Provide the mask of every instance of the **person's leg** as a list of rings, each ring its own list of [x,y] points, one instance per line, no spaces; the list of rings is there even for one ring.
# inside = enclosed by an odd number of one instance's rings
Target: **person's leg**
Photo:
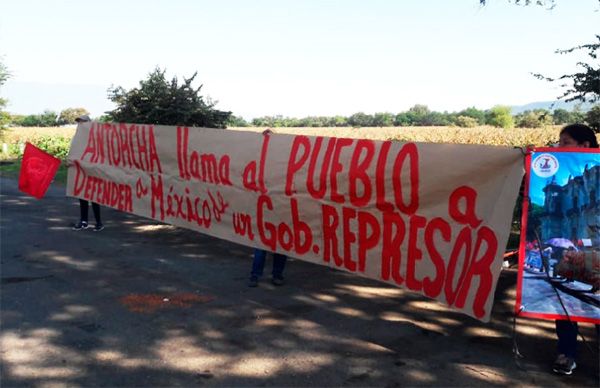
[[[88,227],[88,202],[80,199],[79,201],[80,205],[80,221],[74,224],[72,228],[74,230],[80,230],[87,229]]]
[[[572,359],[576,359],[577,347],[577,340],[578,326],[577,322],[573,322],[566,320],[556,320],[556,331],[558,339],[558,350],[559,354],[563,354]]]
[[[279,279],[283,279],[283,271],[284,271],[287,258],[285,255],[275,253],[273,256],[273,264],[272,277],[275,278]]]
[[[92,202],[92,208],[96,222],[97,225],[102,225],[101,218],[100,208],[99,204]]]
[[[88,201],[80,199],[79,198],[80,208],[80,221],[83,222],[87,223],[88,221]]]
[[[250,280],[248,284],[251,287],[256,287],[258,283],[258,279],[263,275],[264,266],[267,252],[264,250],[259,249],[255,249],[254,253],[254,257],[252,265]]]
[[[92,202],[92,208],[96,222],[96,226],[94,227],[94,231],[100,231],[104,229],[104,227],[101,221],[101,217],[100,208],[99,204]]]
[[[577,322],[571,322],[567,320],[555,320],[556,328],[556,332],[558,339],[558,343],[557,345],[559,354],[553,366],[553,370],[558,373],[565,374],[571,374],[576,365],[575,361],[577,353],[577,339],[578,327]]]

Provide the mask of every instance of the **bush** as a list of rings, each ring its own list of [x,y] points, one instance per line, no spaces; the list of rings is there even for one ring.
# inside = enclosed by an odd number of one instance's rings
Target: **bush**
[[[71,139],[63,137],[49,136],[42,136],[32,141],[37,147],[54,156],[58,158],[63,160],[67,157],[70,147]]]
[[[490,109],[486,114],[486,123],[495,127],[506,128],[510,128],[514,127],[513,119],[511,113],[511,108],[507,106],[502,106],[498,105]]]
[[[50,111],[46,111],[42,114],[32,115],[28,115],[23,117],[19,119],[13,119],[13,121],[16,125],[26,127],[52,127],[58,125],[58,116],[56,112]]]
[[[456,125],[460,127],[471,128],[478,126],[478,121],[476,118],[467,116],[461,116],[463,115],[456,117]]]
[[[526,111],[516,116],[517,126],[521,128],[537,128],[542,127],[546,125],[551,125],[553,122],[553,117],[548,111],[541,109],[530,111]]]
[[[86,109],[82,108],[69,108],[62,110],[58,119],[59,124],[63,125],[66,124],[75,124],[77,118],[81,116],[90,114]]]
[[[595,105],[587,112],[585,120],[588,125],[597,133],[600,133],[600,105]]]
[[[243,117],[236,116],[232,115],[227,121],[226,124],[229,127],[246,127],[249,125]]]

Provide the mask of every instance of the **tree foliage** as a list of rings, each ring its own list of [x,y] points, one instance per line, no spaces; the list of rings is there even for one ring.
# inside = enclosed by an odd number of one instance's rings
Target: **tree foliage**
[[[510,128],[514,126],[514,123],[510,107],[497,105],[488,111],[486,117],[486,122],[491,125],[496,127],[505,128]]]
[[[10,117],[8,113],[3,111],[7,103],[7,100],[0,97],[0,130],[4,128],[6,124],[10,121]],[[10,74],[7,68],[0,59],[0,87],[10,78]]]
[[[539,79],[551,82],[561,82],[560,86],[565,88],[564,94],[557,98],[567,101],[573,101],[578,100],[584,102],[595,102],[600,101],[600,65],[597,52],[600,48],[600,35],[596,35],[597,42],[578,46],[563,50],[555,50],[559,54],[568,54],[578,50],[587,50],[587,54],[592,60],[590,64],[582,62],[576,62],[581,71],[570,74],[563,75],[556,78],[548,77],[538,73],[533,75]]]
[[[191,85],[198,73],[194,73],[190,78],[184,78],[181,84],[175,76],[169,82],[165,76],[166,70],[156,69],[149,74],[147,79],[140,81],[138,88],[127,90],[120,86],[109,88],[109,99],[117,105],[116,109],[107,113],[113,121],[146,124],[179,125],[215,128],[224,128],[232,112],[221,111],[214,108],[216,103],[209,100],[205,101],[200,94],[202,84],[196,89]]]
[[[60,125],[58,118],[58,114],[53,111],[47,110],[40,114],[28,115],[19,117],[15,120],[13,120],[13,124],[20,126],[27,127],[51,127],[55,126]]]
[[[558,98],[567,101],[595,102],[600,101],[600,64],[598,60],[597,52],[600,47],[600,35],[596,35],[597,42],[577,46],[567,49],[561,49],[554,51],[559,54],[569,54],[575,51],[586,50],[588,55],[591,59],[590,63],[579,62],[575,63],[579,70],[573,73],[555,77],[548,77],[539,73],[533,74],[536,78],[551,82],[560,82],[560,86],[566,90]],[[529,5],[534,4],[551,9],[556,6],[557,0],[507,0],[518,5]],[[490,0],[479,0],[480,4],[483,6]],[[600,0],[598,2],[600,8]]]
[[[58,118],[58,122],[62,125],[67,124],[74,124],[76,119],[77,118],[83,115],[88,115],[90,114],[86,109],[82,108],[69,108],[62,110]]]
[[[550,9],[554,8],[556,4],[556,0],[507,0],[517,5],[519,5],[528,6],[532,4],[545,7],[549,9]],[[486,5],[489,0],[480,0],[480,4],[483,6]]]
[[[457,126],[467,128],[471,128],[476,127],[478,124],[478,120],[470,116],[458,115],[455,122]]]
[[[594,129],[596,133],[600,133],[600,105],[595,105],[587,112],[585,120],[588,125],[593,129]]]
[[[553,124],[553,116],[547,111],[543,109],[535,109],[533,110],[529,110],[516,115],[514,118],[516,122],[517,127],[524,128],[537,128],[542,127]]]

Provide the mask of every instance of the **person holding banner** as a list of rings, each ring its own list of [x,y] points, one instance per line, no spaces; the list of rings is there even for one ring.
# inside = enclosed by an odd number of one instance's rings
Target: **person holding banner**
[[[263,274],[264,267],[267,253],[265,250],[259,249],[255,249],[254,256],[250,278],[248,284],[249,287],[257,287],[259,279]],[[281,254],[273,253],[272,285],[280,286],[284,284],[283,272],[286,263],[287,257]]]
[[[74,224],[72,229],[77,231],[89,228],[88,218],[88,214],[89,202],[83,199],[79,199],[80,207],[80,220],[78,223]],[[92,208],[96,222],[96,226],[92,230],[96,232],[103,231],[104,227],[101,221],[100,207],[99,204],[92,202]],[[87,122],[92,121],[88,115],[83,115],[78,117],[75,121],[78,123],[83,122]]]
[[[259,278],[263,275],[264,268],[267,252],[264,250],[256,248],[254,252],[254,256],[250,278],[248,284],[249,287],[257,287]],[[284,284],[283,276],[283,272],[286,263],[287,257],[281,254],[273,253],[272,285],[280,286]],[[271,129],[266,128],[262,133],[263,136],[270,136],[272,133]]]
[[[571,375],[576,366],[578,326],[577,321],[564,320],[556,320],[555,323],[558,340],[558,356],[553,364],[552,368],[555,373],[566,375]],[[582,124],[572,124],[565,127],[560,131],[558,147],[600,148],[595,134],[591,128]],[[596,325],[596,329],[599,330],[599,325]]]

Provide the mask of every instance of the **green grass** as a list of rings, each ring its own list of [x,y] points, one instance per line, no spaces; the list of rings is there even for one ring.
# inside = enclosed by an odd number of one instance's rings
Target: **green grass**
[[[11,159],[9,160],[4,160],[0,162],[0,176],[2,177],[18,179],[20,171],[21,163],[21,159]],[[53,181],[61,185],[66,185],[67,175],[67,166],[62,162],[59,168]]]

